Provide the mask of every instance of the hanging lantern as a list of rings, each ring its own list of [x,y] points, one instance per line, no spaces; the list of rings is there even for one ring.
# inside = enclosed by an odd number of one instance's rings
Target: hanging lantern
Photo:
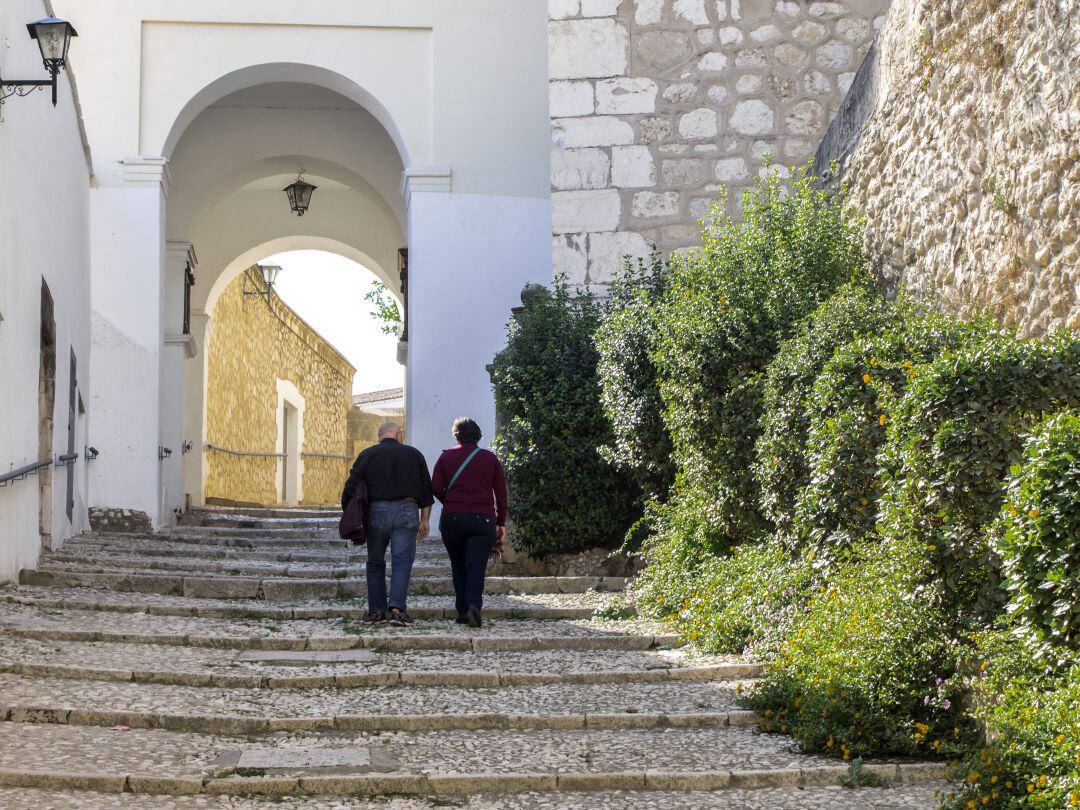
[[[291,210],[299,216],[303,216],[310,204],[310,200],[313,192],[317,187],[303,180],[303,172],[301,171],[298,175],[297,179],[283,190],[288,197]]]

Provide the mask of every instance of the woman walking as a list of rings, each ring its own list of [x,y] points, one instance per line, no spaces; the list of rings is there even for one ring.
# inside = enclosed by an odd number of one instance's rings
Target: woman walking
[[[443,452],[435,465],[431,488],[435,496],[443,505],[440,526],[441,535],[450,559],[456,600],[457,622],[477,629],[482,625],[481,613],[486,568],[489,556],[501,549],[504,539],[507,514],[507,488],[502,464],[494,454],[477,446],[482,436],[479,425],[471,418],[458,418],[454,423],[452,432],[457,446]]]

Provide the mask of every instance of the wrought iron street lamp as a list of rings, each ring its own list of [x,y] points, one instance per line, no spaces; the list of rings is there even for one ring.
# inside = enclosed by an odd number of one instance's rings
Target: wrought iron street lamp
[[[283,190],[287,194],[291,210],[299,216],[303,216],[309,207],[312,193],[317,187],[303,180],[303,171],[301,170],[298,175],[297,179]]]
[[[263,286],[250,288],[247,283],[251,280],[250,271],[246,271],[244,276],[243,295],[245,298],[253,296],[256,297],[264,297],[269,305],[273,289],[276,279],[282,268],[277,265],[257,265],[262,274]]]
[[[0,77],[0,104],[11,95],[25,96],[39,87],[51,86],[53,107],[57,105],[57,78],[59,71],[65,68],[70,39],[78,34],[69,22],[53,17],[48,17],[28,24],[27,28],[31,38],[37,41],[43,63],[51,78],[46,80],[4,80]]]

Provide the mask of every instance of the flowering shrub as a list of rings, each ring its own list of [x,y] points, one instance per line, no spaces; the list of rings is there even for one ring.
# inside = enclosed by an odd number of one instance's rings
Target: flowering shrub
[[[827,584],[820,585],[779,646],[760,687],[747,702],[762,715],[763,730],[792,734],[802,749],[849,757],[877,754],[930,754],[947,752],[973,739],[973,726],[961,713],[956,663],[961,651],[946,622],[942,621],[931,578],[932,571],[920,549],[908,545],[860,544]]]
[[[663,581],[645,576],[635,587],[653,589],[653,616],[668,616],[682,635],[707,652],[769,656],[789,631],[806,602],[812,585],[812,572],[808,566],[792,558],[784,546],[774,540],[759,544],[747,544],[736,548],[729,557],[708,557],[693,578],[678,588],[667,587]],[[668,571],[673,560],[665,560]]]
[[[1056,669],[1048,669],[1036,662],[1024,637],[1011,632],[994,632],[981,636],[972,679],[975,711],[981,723],[989,730],[992,741],[971,751],[958,766],[956,776],[963,788],[948,797],[944,807],[950,810],[1036,808],[1051,810],[1080,806],[1080,684],[1080,664],[1075,659]]]
[[[1000,518],[994,532],[994,546],[1003,563],[1004,585],[1009,597],[1008,611],[1031,638],[1080,651],[1080,412],[1066,411],[1047,418],[1036,427],[1025,445],[1022,464],[1012,467],[1006,486],[1006,495]],[[1044,654],[1054,649],[1047,645]]]
[[[998,578],[999,562],[988,540],[988,530],[1002,507],[1006,474],[1021,458],[1025,434],[1043,415],[1063,408],[1080,406],[1080,334],[1062,333],[1045,340],[1023,341],[999,332],[935,359],[910,383],[894,414],[883,456],[887,470],[886,491],[882,501],[881,530],[885,538],[906,539],[930,553],[937,576],[951,605],[970,614],[994,616],[1004,601]]]

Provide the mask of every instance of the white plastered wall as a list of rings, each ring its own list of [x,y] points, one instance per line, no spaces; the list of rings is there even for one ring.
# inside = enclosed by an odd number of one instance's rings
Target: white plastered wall
[[[66,452],[70,353],[73,348],[78,362],[77,381],[84,404],[90,409],[89,343],[88,192],[89,166],[84,150],[68,74],[61,73],[57,108],[52,107],[48,89],[5,101],[0,129],[0,166],[5,190],[0,195],[0,473],[38,460],[40,312],[41,283],[46,280],[54,300],[56,329],[56,386],[52,456]],[[15,579],[20,568],[34,566],[39,556],[39,480],[31,477],[0,489],[0,581]],[[6,0],[0,4],[0,75],[14,80],[46,77],[36,44],[27,35],[25,23],[47,15],[42,0]],[[74,508],[70,523],[66,513],[67,469],[54,470],[50,510],[53,547],[86,527],[86,418],[77,418]]]

